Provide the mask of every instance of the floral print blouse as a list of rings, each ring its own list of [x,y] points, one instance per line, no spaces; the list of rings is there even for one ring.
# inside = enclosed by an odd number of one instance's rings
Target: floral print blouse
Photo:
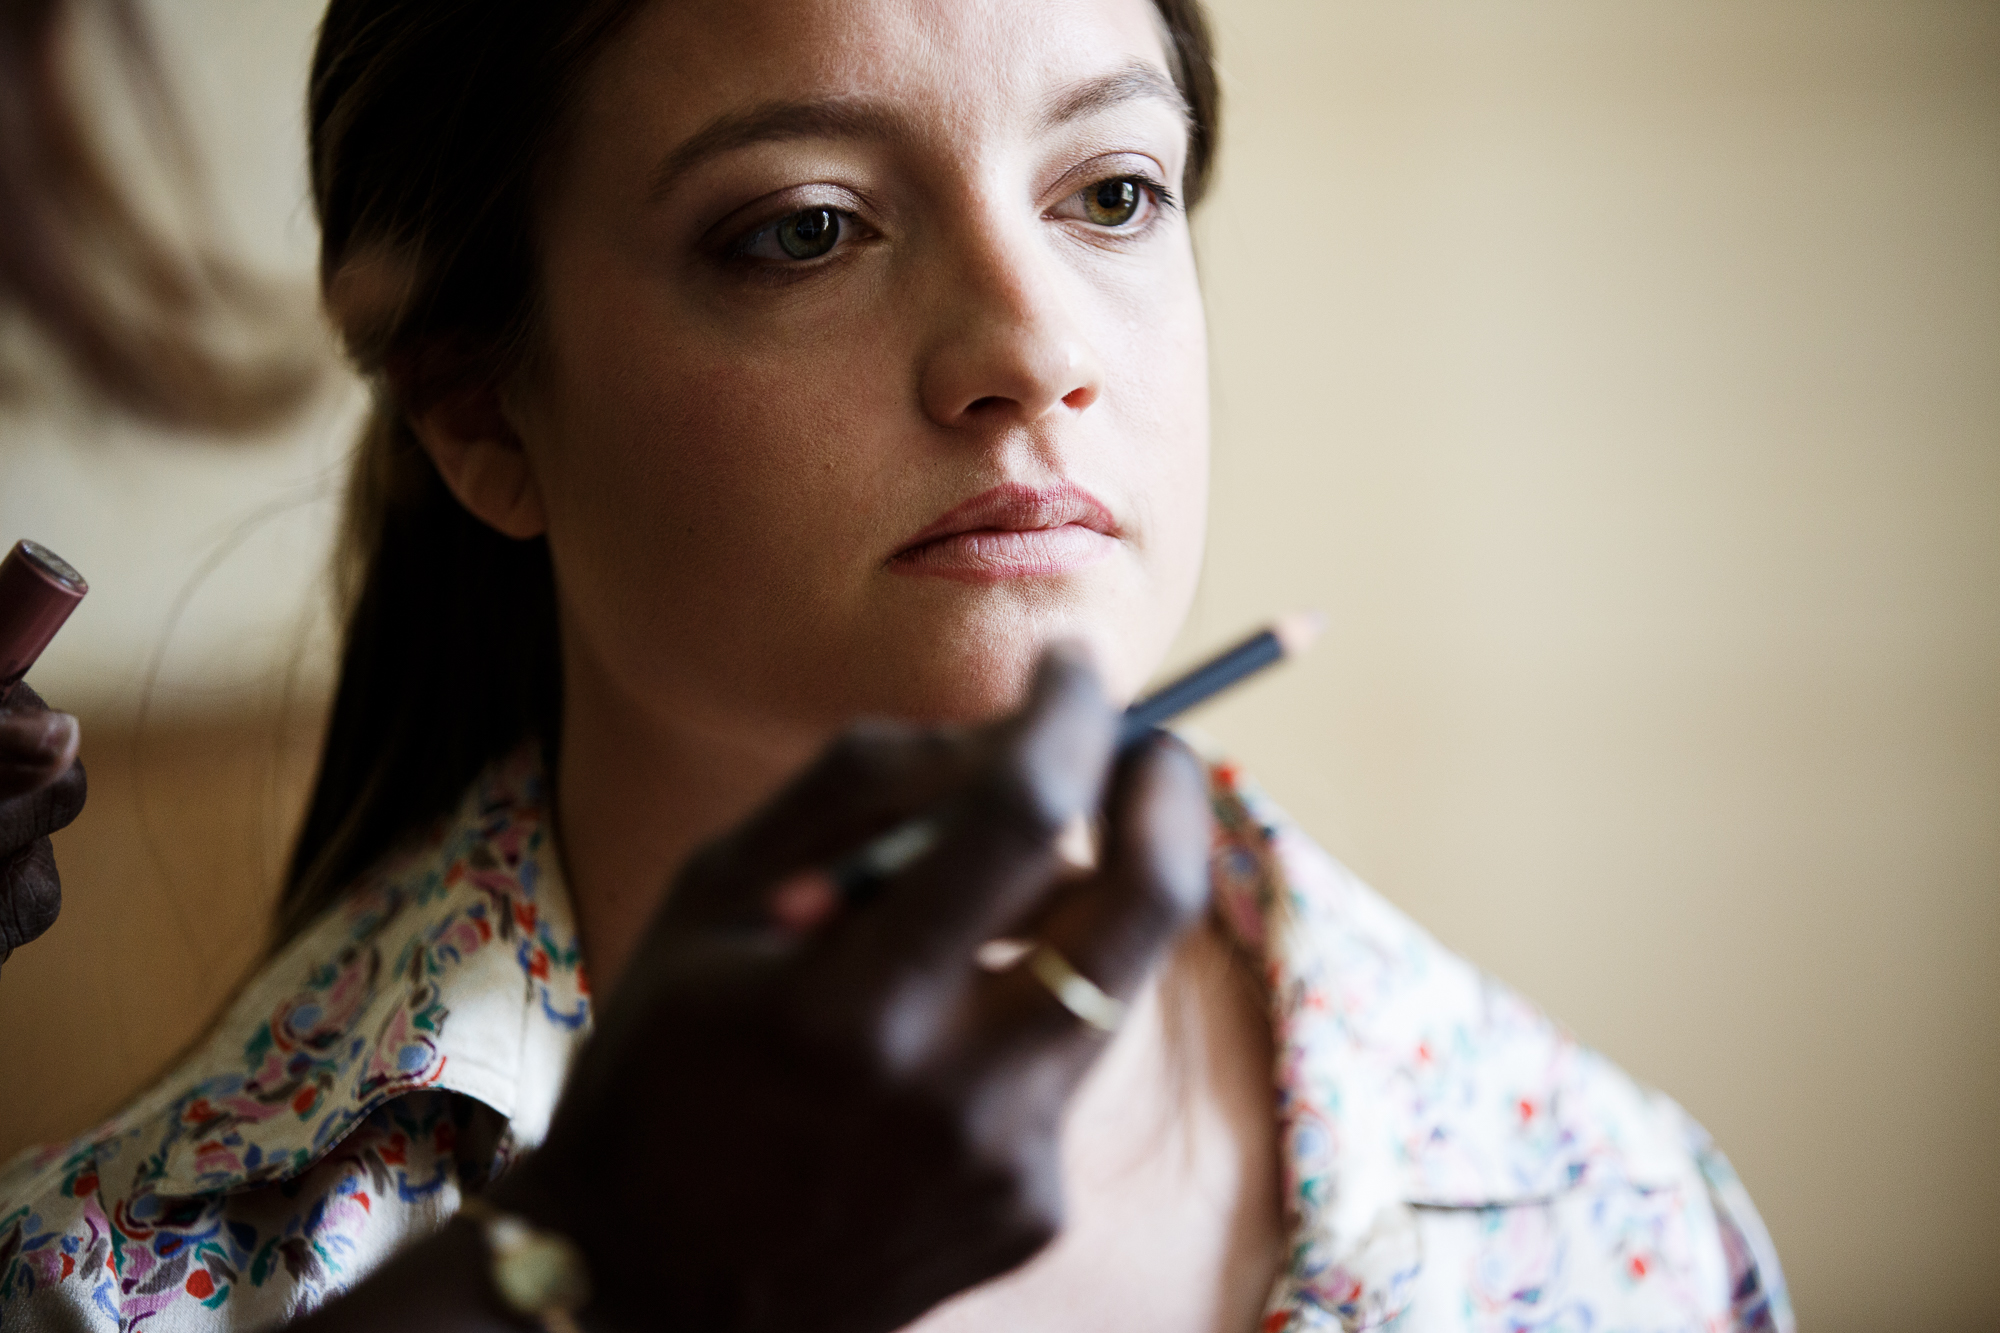
[[[433,837],[387,862],[269,963],[192,1057],[120,1115],[73,1142],[29,1150],[0,1172],[0,1328],[210,1330],[276,1326],[359,1279],[406,1239],[432,1231],[513,1156],[542,1140],[569,1063],[589,1029],[590,999],[550,830],[546,787],[531,751],[491,768]],[[1379,1329],[1403,1333],[1717,1333],[1793,1327],[1777,1256],[1746,1193],[1709,1137],[1670,1099],[1639,1086],[1510,991],[1445,950],[1326,855],[1222,764],[1213,768],[1216,909],[1241,943],[1264,960],[1278,1051],[1276,1078],[1293,1240],[1260,1333]]]

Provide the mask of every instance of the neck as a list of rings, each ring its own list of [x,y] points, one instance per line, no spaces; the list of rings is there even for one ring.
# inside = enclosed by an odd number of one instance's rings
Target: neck
[[[756,736],[724,727],[687,725],[644,708],[581,662],[566,662],[564,717],[558,767],[556,813],[566,876],[578,918],[581,943],[594,992],[610,994],[681,865],[698,846],[737,823],[804,764],[818,738]]]

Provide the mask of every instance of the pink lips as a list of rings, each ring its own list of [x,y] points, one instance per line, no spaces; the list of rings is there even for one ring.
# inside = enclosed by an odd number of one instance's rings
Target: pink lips
[[[1108,508],[1089,492],[1068,482],[1046,487],[1010,483],[996,486],[960,504],[910,539],[889,561],[889,568],[899,573],[932,575],[972,582],[986,582],[1065,573],[1101,559],[1114,549],[1119,531]]]

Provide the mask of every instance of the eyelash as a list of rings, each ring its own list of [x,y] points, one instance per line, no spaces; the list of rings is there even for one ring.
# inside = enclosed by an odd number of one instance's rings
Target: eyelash
[[[764,270],[771,273],[802,272],[817,268],[853,244],[848,235],[850,229],[866,233],[866,225],[851,211],[828,207],[808,208],[782,215],[747,232],[727,247],[723,257],[733,265]],[[1065,205],[1083,200],[1088,193],[1114,183],[1128,182],[1136,186],[1146,199],[1137,219],[1115,224],[1092,223],[1086,218],[1080,220],[1105,234],[1122,238],[1144,235],[1162,217],[1178,210],[1180,200],[1166,184],[1145,174],[1128,172],[1091,181],[1074,191],[1060,202]],[[748,252],[760,242],[775,235],[780,227],[806,214],[821,211],[831,214],[838,220],[839,232],[832,248],[824,256],[787,261],[753,256]]]
[[[799,272],[822,266],[822,260],[850,247],[859,236],[850,236],[851,232],[866,236],[866,226],[854,212],[825,205],[797,209],[758,225],[728,245],[723,254],[724,260],[733,265],[770,273]],[[836,220],[836,237],[826,256],[787,261],[750,255],[751,249],[767,238],[772,238],[787,224],[817,211],[831,214]]]

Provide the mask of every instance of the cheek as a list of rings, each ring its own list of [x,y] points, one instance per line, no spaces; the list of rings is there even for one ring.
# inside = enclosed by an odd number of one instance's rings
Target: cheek
[[[768,668],[776,681],[784,667],[839,638],[856,588],[872,575],[893,533],[869,497],[880,495],[891,461],[878,447],[899,405],[892,395],[898,383],[876,344],[823,327],[748,349],[665,314],[666,304],[635,299],[599,302],[586,314],[551,313],[554,395],[537,452],[550,516],[550,539],[568,617],[606,665],[642,693],[672,688],[676,678]],[[583,278],[572,290],[619,291]]]
[[[1145,591],[1119,617],[1112,651],[1127,691],[1136,690],[1158,667],[1187,614],[1199,577],[1205,544],[1210,454],[1206,327],[1199,291],[1190,269],[1183,284],[1162,284],[1160,299],[1124,321],[1123,336],[1109,340],[1107,406],[1117,414],[1118,453],[1128,473],[1131,499],[1143,540]]]

